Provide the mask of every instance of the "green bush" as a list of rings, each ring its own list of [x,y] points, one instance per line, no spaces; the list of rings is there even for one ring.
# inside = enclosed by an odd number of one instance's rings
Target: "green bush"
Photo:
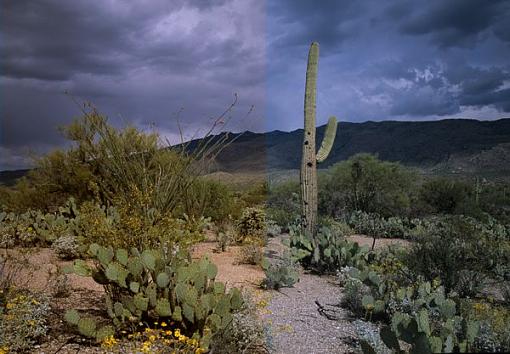
[[[61,259],[67,260],[72,259],[78,258],[80,255],[80,245],[78,241],[76,236],[70,235],[65,235],[60,237],[53,242],[52,247],[55,251],[56,255]]]
[[[84,261],[78,260],[73,263],[73,271],[79,275],[90,276],[105,287],[107,311],[117,329],[136,328],[140,322],[149,323],[156,321],[174,321],[184,334],[200,341],[202,347],[207,348],[213,335],[224,330],[232,323],[232,314],[242,306],[242,298],[240,292],[235,288],[227,292],[223,283],[215,281],[217,267],[206,259],[190,263],[182,252],[177,254],[172,250],[145,249],[142,253],[135,249],[130,250],[107,248],[94,244],[89,247],[89,252],[96,262],[96,268],[89,268]],[[83,316],[73,310],[66,313],[66,319],[70,324],[75,325],[80,333],[87,337],[95,338],[100,341],[114,332],[111,326],[98,327],[92,318]]]
[[[272,185],[269,191],[267,202],[267,214],[270,219],[274,220],[277,224],[286,229],[295,222],[301,213],[300,194],[300,190],[299,183],[290,181],[273,186]]]
[[[427,236],[417,239],[410,251],[407,262],[411,270],[430,280],[439,277],[448,292],[454,290],[462,296],[473,296],[479,291],[489,277],[503,277],[509,273],[510,249],[510,242],[495,238],[495,232],[473,219],[457,216],[444,218],[435,222],[427,231]]]
[[[510,308],[486,301],[474,300],[467,300],[462,303],[462,311],[464,316],[480,323],[480,330],[475,342],[475,346],[479,352],[510,352],[510,329],[508,325],[510,322]]]
[[[265,275],[265,279],[261,282],[261,287],[265,289],[272,289],[277,290],[283,287],[292,287],[299,279],[299,274],[298,269],[296,265],[292,259],[290,254],[285,254],[282,259],[276,262],[271,263],[265,258],[262,263]]]
[[[434,178],[424,183],[420,190],[420,197],[431,209],[433,213],[453,214],[457,212],[467,200],[472,192],[470,185],[466,182],[456,181],[444,178]]]
[[[107,208],[90,202],[84,202],[79,209],[79,215],[75,221],[75,229],[81,243],[85,245],[96,243],[106,246],[129,248],[133,247],[142,248],[153,248],[161,245],[186,247],[195,242],[202,240],[204,236],[201,227],[197,227],[196,223],[201,224],[201,219],[195,220],[189,219],[178,219],[168,216],[160,216],[158,210],[151,210],[147,215],[139,213],[121,202],[117,203],[118,207],[111,207]]]
[[[266,236],[266,216],[264,210],[259,208],[249,207],[244,209],[240,218],[237,223],[238,242],[241,243],[248,239],[264,239]]]
[[[233,320],[229,330],[224,332],[220,335],[214,337],[211,346],[211,352],[239,354],[259,354],[268,353],[268,346],[266,342],[267,329],[259,317],[257,307],[250,294],[243,291],[243,305],[241,309],[233,315]]]
[[[264,253],[263,248],[259,243],[249,242],[251,243],[246,243],[242,245],[240,249],[238,262],[241,264],[260,265],[263,259]]]
[[[186,198],[184,198],[182,206],[177,208],[183,211],[175,214],[185,214],[191,217],[198,217],[203,216],[209,218],[214,222],[222,222],[227,220],[238,212],[239,207],[239,203],[236,199],[233,193],[228,186],[220,182],[203,179],[196,179],[186,192]]]
[[[346,161],[335,164],[328,171],[319,181],[319,211],[323,214],[335,217],[357,210],[369,213],[377,213],[383,216],[405,215],[409,210],[415,189],[414,184],[417,178],[415,173],[397,163],[381,161],[369,154],[357,154]]]
[[[400,238],[405,239],[412,238],[414,229],[416,228],[416,224],[420,221],[417,219],[413,221],[405,217],[394,217],[384,218],[377,214],[371,213],[366,213],[359,211],[355,211],[348,217],[348,223],[357,233],[377,238]]]
[[[0,351],[9,352],[23,352],[32,350],[34,347],[48,331],[48,319],[50,312],[50,306],[46,297],[26,292],[22,292],[11,289],[5,293],[0,293]]]

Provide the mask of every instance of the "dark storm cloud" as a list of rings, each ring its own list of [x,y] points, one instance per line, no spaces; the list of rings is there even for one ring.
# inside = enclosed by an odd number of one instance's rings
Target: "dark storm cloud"
[[[68,123],[81,113],[66,91],[79,100],[90,100],[117,125],[133,123],[144,129],[153,124],[167,137],[177,138],[175,115],[181,108],[180,120],[188,136],[212,124],[209,118],[219,114],[232,102],[234,93],[238,93],[237,115],[242,116],[252,104],[261,111],[264,100],[263,92],[265,53],[263,33],[264,29],[264,4],[257,1],[225,0],[219,1],[191,0],[164,1],[69,1],[44,0],[40,1],[3,1],[0,16],[0,71],[1,113],[0,146],[2,150],[0,169],[15,167],[27,145],[37,151],[43,151],[63,143],[56,130],[58,126]],[[261,114],[256,111],[250,124],[234,119],[230,129],[239,130],[248,127],[260,131]]]
[[[131,122],[144,129],[153,123],[166,136],[177,138],[174,114],[184,107],[179,119],[189,135],[211,123],[210,118],[220,113],[230,104],[235,91],[240,98],[236,112],[241,117],[253,103],[256,111],[246,121],[234,120],[233,130],[290,130],[302,127],[303,101],[307,51],[311,41],[320,42],[320,54],[318,85],[318,124],[325,123],[329,115],[334,114],[342,121],[401,119],[475,118],[492,119],[508,116],[510,109],[510,2],[499,0],[388,0],[322,0],[233,0],[211,1],[202,0],[104,1],[25,1],[3,0],[0,15],[0,89],[1,96],[0,167],[20,165],[27,147],[40,151],[63,144],[54,128],[81,114],[70,98],[63,94],[66,90],[79,99],[90,100],[116,124]]]
[[[508,20],[508,2],[501,0],[451,0],[447,1],[433,0],[428,3],[427,6],[416,6],[414,11],[404,20],[400,26],[400,30],[404,33],[412,35],[429,35],[432,41],[443,47],[458,46],[472,46],[478,41],[483,39],[483,35],[488,31],[492,31],[499,37],[504,39],[505,35],[501,33],[501,29],[495,25],[499,26]]]
[[[318,83],[318,123],[323,125],[330,114],[337,114],[341,120],[355,121],[393,119],[430,119],[462,117],[493,119],[508,116],[510,103],[507,91],[510,85],[509,65],[510,1],[462,0],[409,1],[405,0],[378,1],[374,0],[317,2],[311,1],[281,1],[271,0],[269,8],[275,12],[269,14],[269,37],[268,118],[268,125],[274,128],[282,125],[297,128],[302,125],[302,106],[307,49],[312,40],[318,41],[321,46]],[[274,124],[279,119],[285,123]]]

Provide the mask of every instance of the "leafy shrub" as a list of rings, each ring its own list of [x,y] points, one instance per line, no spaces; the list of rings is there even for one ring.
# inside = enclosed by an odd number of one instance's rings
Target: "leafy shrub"
[[[410,251],[407,263],[411,270],[431,280],[438,276],[448,292],[453,290],[458,292],[461,296],[474,296],[489,276],[500,277],[507,273],[510,254],[509,243],[493,239],[494,233],[473,219],[458,216],[445,218],[434,223],[427,236],[417,239]]]
[[[264,255],[263,248],[259,243],[247,243],[241,246],[239,256],[239,263],[241,264],[260,265],[262,261]]]
[[[123,352],[142,353],[155,353],[159,354],[170,353],[197,354],[205,353],[204,349],[200,347],[200,343],[197,339],[191,338],[181,333],[180,329],[172,329],[168,323],[164,321],[156,324],[161,327],[153,328],[145,328],[144,330],[137,331],[128,335],[129,340],[125,345],[123,342],[122,349]],[[116,349],[118,343],[114,336],[109,336],[101,341],[102,348],[109,350]]]
[[[234,194],[228,186],[218,181],[214,181],[201,178],[195,180],[186,192],[186,198],[184,198],[182,205],[177,207],[178,211],[173,214],[178,215],[184,214],[196,218],[202,216],[209,218],[214,222],[222,222],[238,212],[239,206]]]
[[[283,287],[292,287],[299,279],[299,274],[298,269],[296,265],[292,260],[290,254],[286,254],[281,260],[277,262],[271,263],[265,258],[262,263],[265,275],[265,279],[261,282],[261,287],[265,289],[272,289],[277,290]]]
[[[319,224],[323,227],[330,229],[332,234],[336,235],[339,237],[347,237],[353,235],[354,231],[347,222],[342,221],[338,221],[328,216],[323,217],[319,217]]]
[[[168,321],[173,320],[186,336],[200,341],[201,347],[207,348],[213,335],[224,330],[232,322],[232,314],[242,306],[242,299],[239,291],[235,288],[226,293],[225,284],[215,281],[217,267],[206,259],[190,263],[182,252],[176,254],[171,250],[147,249],[140,253],[136,248],[131,250],[107,248],[94,244],[89,247],[89,252],[96,262],[96,267],[92,269],[83,261],[77,259],[73,265],[73,270],[76,274],[93,277],[95,281],[103,285],[107,295],[106,299],[107,311],[117,329],[129,327],[135,330],[139,322],[152,323],[156,321]],[[66,313],[66,320],[71,324],[77,326],[79,332],[83,335],[100,341],[113,334],[114,330],[109,326],[97,327],[95,321],[88,317],[83,317],[74,310]]]
[[[510,321],[510,308],[488,302],[470,301],[464,301],[462,310],[464,316],[480,323],[480,332],[475,341],[475,347],[482,352],[506,352],[510,351],[510,330],[508,324]]]
[[[371,213],[366,213],[359,211],[354,211],[350,216],[347,223],[358,233],[377,238],[398,238],[407,239],[413,237],[413,230],[417,227],[412,221],[405,217],[394,217],[384,218],[377,214]],[[416,218],[415,222],[419,222]]]
[[[275,221],[279,225],[286,229],[295,222],[296,218],[300,215],[301,211],[300,198],[300,190],[299,183],[290,181],[273,186],[271,186],[267,200],[267,214],[270,219]]]
[[[6,224],[2,222],[2,224],[0,224],[0,248],[11,248],[15,245],[16,241],[15,234],[15,230],[13,226],[11,225]]]
[[[176,219],[169,216],[160,217],[155,209],[148,214],[155,217],[148,218],[129,209],[129,205],[118,204],[117,208],[100,206],[90,202],[85,202],[80,207],[79,217],[76,221],[76,229],[80,242],[86,245],[97,243],[107,246],[130,248],[158,247],[164,244],[170,247],[177,245],[184,247],[203,239],[203,232],[197,224],[201,224],[201,219],[195,220]]]
[[[61,298],[68,297],[70,294],[71,289],[70,287],[69,280],[67,274],[58,272],[50,281],[53,296],[57,298]]]
[[[52,247],[59,258],[66,260],[78,258],[80,254],[79,250],[80,246],[76,237],[72,235],[68,235],[66,236],[62,236],[57,239],[53,242]]]
[[[365,295],[369,294],[369,290],[367,286],[358,278],[352,277],[350,273],[353,268],[348,266],[340,269],[337,274],[341,285],[343,286],[343,296],[341,299],[341,304],[347,308],[356,315],[360,316],[364,313],[364,309],[361,300]]]
[[[265,238],[266,234],[266,219],[265,213],[261,208],[247,207],[243,212],[240,218],[237,223],[238,242],[241,243],[247,239],[250,238],[258,239]]]
[[[34,345],[46,334],[48,329],[47,320],[50,310],[47,298],[43,296],[30,293],[12,290],[0,296],[4,300],[0,302],[0,348],[7,348],[6,352],[21,352],[33,349]]]
[[[414,182],[417,178],[415,173],[397,163],[381,161],[371,154],[357,154],[348,160],[336,164],[329,169],[327,174],[319,181],[319,210],[322,214],[337,217],[356,210],[360,210],[369,213],[377,213],[384,216],[405,215],[409,210],[414,191]]]
[[[266,336],[265,327],[259,317],[256,305],[251,297],[248,293],[243,292],[243,305],[241,309],[233,315],[233,320],[229,330],[224,332],[220,335],[214,337],[211,346],[211,352],[220,352],[236,354],[246,353],[251,354],[268,353],[266,341]]]
[[[367,343],[377,354],[391,354],[394,352],[388,348],[384,343],[381,338],[379,332],[379,327],[376,325],[370,322],[359,320],[354,320],[353,324],[357,334],[361,341],[362,349],[367,351],[371,349],[365,348]],[[364,347],[362,346],[366,343]]]
[[[273,237],[276,236],[280,235],[282,228],[276,223],[272,220],[270,219],[266,219],[266,230],[267,236]]]
[[[424,183],[420,190],[420,198],[430,207],[432,212],[447,214],[454,214],[468,198],[471,191],[469,185],[464,182],[442,178],[434,178]]]

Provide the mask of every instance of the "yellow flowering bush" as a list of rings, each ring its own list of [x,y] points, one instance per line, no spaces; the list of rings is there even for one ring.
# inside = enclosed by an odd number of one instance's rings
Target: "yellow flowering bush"
[[[80,214],[77,220],[77,228],[82,243],[87,244],[97,243],[106,246],[126,248],[136,247],[140,249],[156,247],[161,244],[187,246],[204,238],[202,232],[193,230],[193,226],[184,220],[177,219],[169,215],[163,215],[157,211],[152,209],[143,214],[130,203],[119,200],[115,208],[109,208],[101,207],[91,202],[84,202],[80,208]],[[142,202],[146,198],[138,193],[133,193],[133,199],[141,198]]]
[[[33,348],[33,345],[48,331],[47,322],[47,318],[49,314],[50,308],[48,301],[45,297],[29,293],[23,293],[11,290],[5,296],[0,306],[0,350],[6,352],[19,352]]]
[[[462,312],[467,316],[472,319],[480,322],[480,331],[476,343],[479,350],[486,352],[506,352],[510,351],[510,309],[504,306],[492,303],[488,298],[489,302],[475,301],[465,301],[462,306]]]
[[[200,347],[200,343],[199,338],[184,336],[179,328],[172,329],[172,325],[162,322],[159,326],[156,324],[155,328],[151,328],[147,327],[142,330],[127,335],[128,343],[122,348],[134,353],[162,353],[197,354],[205,353],[204,349]],[[111,340],[107,343],[110,344]]]

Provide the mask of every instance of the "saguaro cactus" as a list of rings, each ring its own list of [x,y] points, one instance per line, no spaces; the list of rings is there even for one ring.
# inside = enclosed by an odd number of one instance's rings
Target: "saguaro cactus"
[[[306,79],[304,106],[304,134],[302,160],[300,178],[301,187],[302,213],[302,230],[309,237],[313,239],[316,234],[317,220],[317,163],[323,162],[328,156],[333,145],[336,134],[337,126],[337,121],[335,117],[330,117],[322,143],[318,153],[316,155],[316,91],[319,48],[318,43],[313,42],[309,50]]]

